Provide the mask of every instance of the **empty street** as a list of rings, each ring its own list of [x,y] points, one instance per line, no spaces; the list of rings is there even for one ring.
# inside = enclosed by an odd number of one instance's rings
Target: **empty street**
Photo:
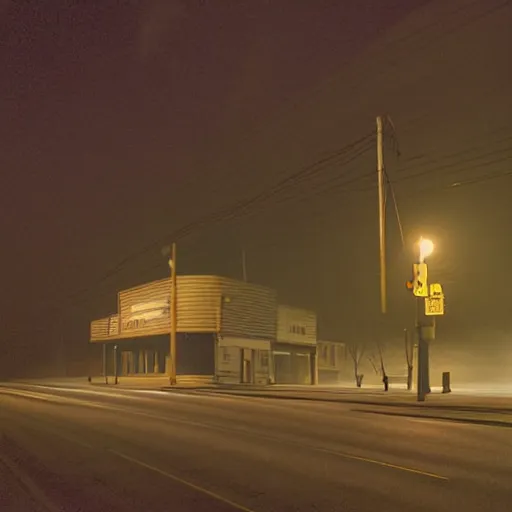
[[[12,511],[140,511],[342,511],[496,511],[508,511],[512,498],[512,430],[506,428],[368,413],[372,405],[228,396],[195,392],[116,389],[112,387],[14,384],[0,386],[0,509]]]

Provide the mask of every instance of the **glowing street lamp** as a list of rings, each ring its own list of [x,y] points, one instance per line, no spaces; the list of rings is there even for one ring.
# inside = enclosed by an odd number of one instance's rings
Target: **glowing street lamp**
[[[434,244],[431,240],[421,237],[418,244],[419,246],[419,262],[422,263],[433,253],[434,249]]]
[[[420,313],[421,307],[417,303],[416,312],[416,326],[418,333],[418,351],[417,366],[418,370],[417,379],[417,397],[418,401],[424,401],[426,394],[430,393],[429,370],[429,342],[434,336],[433,325],[426,321],[425,317]],[[413,281],[413,291],[419,303],[428,300],[429,296],[429,290],[427,278],[427,265],[424,260],[434,252],[434,244],[431,240],[421,237],[418,242],[419,256],[419,262],[413,265],[414,280]]]

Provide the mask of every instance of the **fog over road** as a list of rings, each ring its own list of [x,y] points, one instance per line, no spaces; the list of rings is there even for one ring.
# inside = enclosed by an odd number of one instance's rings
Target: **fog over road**
[[[357,404],[268,399],[192,393],[77,386],[7,384],[0,387],[0,510],[17,511],[170,511],[331,511],[378,512],[509,511],[512,501],[512,431],[508,428],[363,413]]]

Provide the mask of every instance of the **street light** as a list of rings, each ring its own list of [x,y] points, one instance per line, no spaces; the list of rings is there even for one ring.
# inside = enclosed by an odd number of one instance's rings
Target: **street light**
[[[116,343],[114,346],[114,384],[118,385],[118,346]]]
[[[216,333],[214,339],[214,382],[218,382],[219,377],[218,376],[218,348],[219,342],[222,338],[222,322],[224,307],[225,304],[231,303],[231,297],[227,296],[221,294],[218,307],[217,316],[217,320]]]
[[[434,252],[434,244],[431,240],[421,237],[418,242],[419,256],[418,264],[414,264],[414,293],[416,297],[416,320],[415,322],[418,335],[417,384],[417,397],[418,401],[424,401],[426,394],[430,393],[429,372],[429,339],[434,335],[427,332],[434,328],[427,320],[422,312],[423,301],[428,297],[427,265],[424,260]]]
[[[426,239],[422,237],[421,237],[418,243],[419,247],[419,262],[421,263],[433,253],[434,249],[434,244],[430,239]]]
[[[169,375],[169,379],[170,385],[175,385],[177,381],[176,350],[177,326],[177,286],[176,263],[176,243],[172,242],[171,246],[167,246],[162,249],[162,255],[169,257],[168,262],[170,270],[170,296],[169,300],[170,310],[170,336],[169,361],[167,370]]]

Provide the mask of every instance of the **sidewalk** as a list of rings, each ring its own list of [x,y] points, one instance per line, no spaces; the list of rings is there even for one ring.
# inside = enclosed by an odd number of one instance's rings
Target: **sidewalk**
[[[429,394],[424,402],[418,402],[414,392],[400,389],[386,392],[377,389],[337,388],[324,388],[272,386],[267,388],[224,389],[220,387],[202,392],[206,394],[288,400],[297,400],[330,403],[350,404],[354,406],[351,410],[363,413],[393,416],[401,416],[453,421],[503,427],[512,427],[512,397],[506,396],[473,396],[461,393],[443,394],[435,389]]]
[[[398,407],[437,408],[479,410],[483,411],[492,410],[509,411],[512,415],[512,397],[504,396],[476,396],[455,392],[444,394],[434,388],[427,397],[425,402],[418,402],[414,391],[400,390],[390,390],[386,392],[382,390],[372,389],[331,388],[311,387],[306,388],[278,386],[259,387],[241,386],[220,386],[204,389],[209,393],[265,398],[353,403],[355,404]],[[167,386],[163,389],[170,391],[174,388]]]

